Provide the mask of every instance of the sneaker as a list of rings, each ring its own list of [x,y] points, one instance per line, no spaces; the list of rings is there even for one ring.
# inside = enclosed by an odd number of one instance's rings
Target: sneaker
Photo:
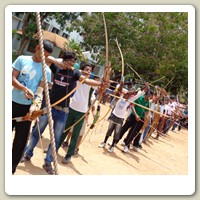
[[[108,142],[108,145],[111,146],[112,146],[112,142]],[[117,144],[115,142],[114,146],[115,148]]]
[[[79,148],[77,148],[74,153],[74,156],[78,156]]]
[[[107,151],[111,153],[112,152],[114,151],[114,147],[109,147]]]
[[[43,153],[47,153],[47,149],[45,149],[44,148]]]
[[[64,157],[63,156],[62,163],[65,164],[69,164],[71,160],[71,156],[66,158]]]
[[[138,148],[142,149],[142,145],[140,144],[139,143]]]
[[[133,151],[138,152],[138,148],[135,146],[133,146]]]
[[[100,148],[104,148],[106,144],[107,143],[103,142],[99,144],[98,147]]]
[[[122,141],[121,146],[125,146],[125,142],[123,142]]]
[[[21,163],[25,162],[30,161],[31,157],[25,154],[22,158],[20,162]]]
[[[159,136],[156,136],[155,139],[158,140],[159,140]]]
[[[126,153],[129,151],[128,146],[124,146],[124,149],[122,150],[125,154]]]
[[[68,147],[69,146],[68,142],[64,141],[66,142],[63,142],[62,146],[64,147]]]
[[[55,174],[54,169],[53,169],[51,164],[49,164],[45,163],[43,166],[43,167],[48,174],[53,175]]]

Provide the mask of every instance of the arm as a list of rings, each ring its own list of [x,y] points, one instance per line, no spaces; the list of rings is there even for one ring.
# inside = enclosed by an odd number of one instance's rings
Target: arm
[[[90,86],[100,86],[103,84],[99,81],[93,80],[94,79],[89,79],[82,75],[81,75],[79,79],[79,81],[83,81],[81,80],[85,79],[84,83]]]
[[[135,106],[133,105],[131,105],[132,112],[133,112],[135,116],[137,121],[141,120],[140,119],[140,118],[137,114],[135,110]]]
[[[63,60],[64,59],[58,58],[54,58],[53,56],[49,56],[46,58],[46,62],[48,63],[52,63],[61,68],[62,69],[72,68],[70,67],[72,66],[68,66],[66,62],[64,65]]]
[[[35,98],[34,97],[34,95],[32,91],[28,88],[21,84],[17,79],[20,73],[21,72],[13,68],[12,75],[12,83],[13,87],[14,87],[19,90],[23,91],[26,98],[31,99]]]

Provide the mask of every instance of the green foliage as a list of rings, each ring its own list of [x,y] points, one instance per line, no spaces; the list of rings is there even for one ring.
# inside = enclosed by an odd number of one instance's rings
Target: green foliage
[[[143,12],[135,13],[122,13],[118,12],[112,13],[107,12],[105,15],[108,32],[109,44],[109,59],[112,65],[112,68],[118,75],[121,71],[121,59],[119,51],[114,40],[117,38],[123,53],[125,64],[125,71],[126,77],[130,77],[139,78],[128,67],[126,63],[130,64],[140,75],[141,77],[150,82],[160,78],[160,77],[165,76],[166,78],[161,80],[158,82],[161,86],[165,86],[174,77],[173,81],[165,88],[171,93],[177,94],[181,92],[187,94],[188,84],[188,18],[187,13],[172,12],[168,13],[164,12],[158,13],[141,13]],[[100,51],[98,55],[99,60],[99,64],[103,65],[105,62],[105,36],[103,22],[102,13],[84,13],[81,19],[78,18],[72,22],[71,30],[77,30],[84,38],[83,46],[88,50],[93,51],[94,48]]]
[[[83,52],[79,43],[78,43],[73,39],[69,41],[69,45],[67,42],[64,46],[66,50],[72,50],[76,52],[76,55],[80,63],[82,61],[87,61],[87,58],[83,55],[82,51]]]

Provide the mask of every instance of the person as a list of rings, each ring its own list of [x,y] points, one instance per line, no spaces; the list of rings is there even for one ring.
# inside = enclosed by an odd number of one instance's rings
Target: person
[[[140,135],[141,135],[139,132],[142,127],[144,123],[144,118],[146,113],[147,115],[148,111],[148,110],[144,108],[143,107],[145,107],[149,108],[149,99],[152,97],[153,93],[152,91],[148,90],[145,94],[135,101],[135,103],[140,104],[134,106],[133,112],[130,114],[122,128],[120,133],[120,137],[121,139],[123,135],[131,126],[131,128],[128,133],[128,134],[124,140],[124,147],[123,152],[128,152],[131,143],[133,140],[133,145],[135,150],[139,147],[139,143]]]
[[[89,96],[88,107],[90,107],[92,105],[91,111],[94,118],[95,116],[95,111],[97,107],[97,103],[96,101],[93,106],[93,103],[97,97],[97,90],[93,90],[95,89],[92,87],[91,87],[89,92]],[[85,131],[89,113],[88,114],[85,118],[81,129],[75,152],[77,153],[79,151],[79,147],[83,136]],[[63,147],[67,147],[69,146],[69,142],[71,138],[73,130],[73,126],[69,131],[66,139],[63,143],[62,145]],[[93,79],[97,81],[99,81],[99,77],[95,75],[94,75]],[[91,79],[91,76],[90,77]]]
[[[30,120],[28,117],[26,121],[19,122],[15,120],[12,121],[12,131],[15,127],[15,133],[13,141],[12,154],[12,173],[14,174],[24,152],[27,142],[31,126],[31,112],[36,110],[37,104],[41,101],[44,84],[43,76],[42,72],[41,55],[41,50],[38,44],[35,49],[36,50],[33,56],[23,56],[25,55],[20,56],[15,60],[13,64],[12,79],[13,90],[12,91],[12,118],[20,117],[25,115],[30,112]],[[50,55],[53,51],[54,44],[47,40],[43,40],[44,52],[44,56],[46,57]],[[49,67],[45,66],[47,76],[47,80],[50,84],[51,80],[51,72]]]
[[[110,123],[109,124],[107,132],[103,142],[99,144],[100,149],[101,148],[105,147],[106,143],[108,139],[111,135],[114,130],[114,134],[112,143],[108,149],[109,152],[113,152],[114,151],[114,147],[119,139],[119,135],[126,113],[127,107],[132,103],[130,102],[135,100],[140,97],[134,97],[132,96],[134,92],[135,91],[127,91],[122,97],[122,94],[120,98],[117,102],[111,114],[108,119]]]
[[[74,95],[71,100],[69,108],[69,114],[68,119],[65,125],[65,130],[62,134],[60,138],[60,143],[58,148],[61,146],[65,139],[68,134],[69,130],[68,130],[72,125],[78,121],[78,122],[75,126],[74,124],[72,135],[67,153],[63,159],[62,158],[62,163],[64,164],[68,164],[71,160],[72,155],[74,155],[81,128],[83,124],[84,118],[88,110],[88,106],[89,94],[91,87],[90,85],[82,84],[76,91]],[[94,70],[94,66],[89,63],[84,63],[81,67],[83,75],[88,76],[89,78],[90,73]],[[93,86],[100,86],[103,84],[99,81],[97,81],[90,79],[89,80],[93,81]]]
[[[72,68],[76,60],[76,54],[72,51],[65,51],[61,59],[56,59],[50,55],[46,60],[47,62],[54,63],[56,67],[54,78],[54,83],[50,95],[50,99],[51,105],[67,95],[74,88],[74,84],[77,80],[81,81],[84,79],[86,84],[93,84],[93,80],[85,79],[86,77],[82,75],[80,71],[76,69],[73,70]],[[53,130],[54,128],[55,141],[56,149],[58,149],[61,134],[63,132],[68,115],[69,109],[69,104],[70,98],[66,98],[55,106],[52,107],[52,117],[54,124]],[[30,160],[33,155],[33,151],[39,140],[39,132],[37,127],[35,127],[30,138],[30,140],[25,152],[24,156],[21,162],[25,162]],[[51,164],[53,160],[52,155],[52,148],[49,144],[47,151],[43,167],[48,174],[55,174]],[[39,117],[39,122],[40,134],[43,133],[48,123],[48,118],[46,114]]]

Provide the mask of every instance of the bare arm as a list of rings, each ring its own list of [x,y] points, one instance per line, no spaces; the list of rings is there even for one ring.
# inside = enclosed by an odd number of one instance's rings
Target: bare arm
[[[135,110],[135,106],[133,105],[131,105],[132,112],[133,112],[135,116],[137,121],[139,121],[140,118],[137,114]]]
[[[13,69],[12,74],[12,86],[19,90],[23,91],[25,95],[25,97],[29,99],[33,99],[34,97],[34,95],[32,91],[20,83],[17,79],[20,73],[21,72],[15,69]]]
[[[53,56],[49,56],[46,58],[46,62],[48,63],[52,63],[61,68],[62,69],[66,69],[67,68],[66,64],[63,63],[63,59],[59,58],[54,58]]]
[[[84,78],[85,80],[84,83],[91,86],[100,86],[103,84],[99,81],[93,80],[94,79],[89,79],[82,75],[81,75],[79,79],[79,81],[82,81]],[[86,78],[87,79],[85,79],[85,78]]]

